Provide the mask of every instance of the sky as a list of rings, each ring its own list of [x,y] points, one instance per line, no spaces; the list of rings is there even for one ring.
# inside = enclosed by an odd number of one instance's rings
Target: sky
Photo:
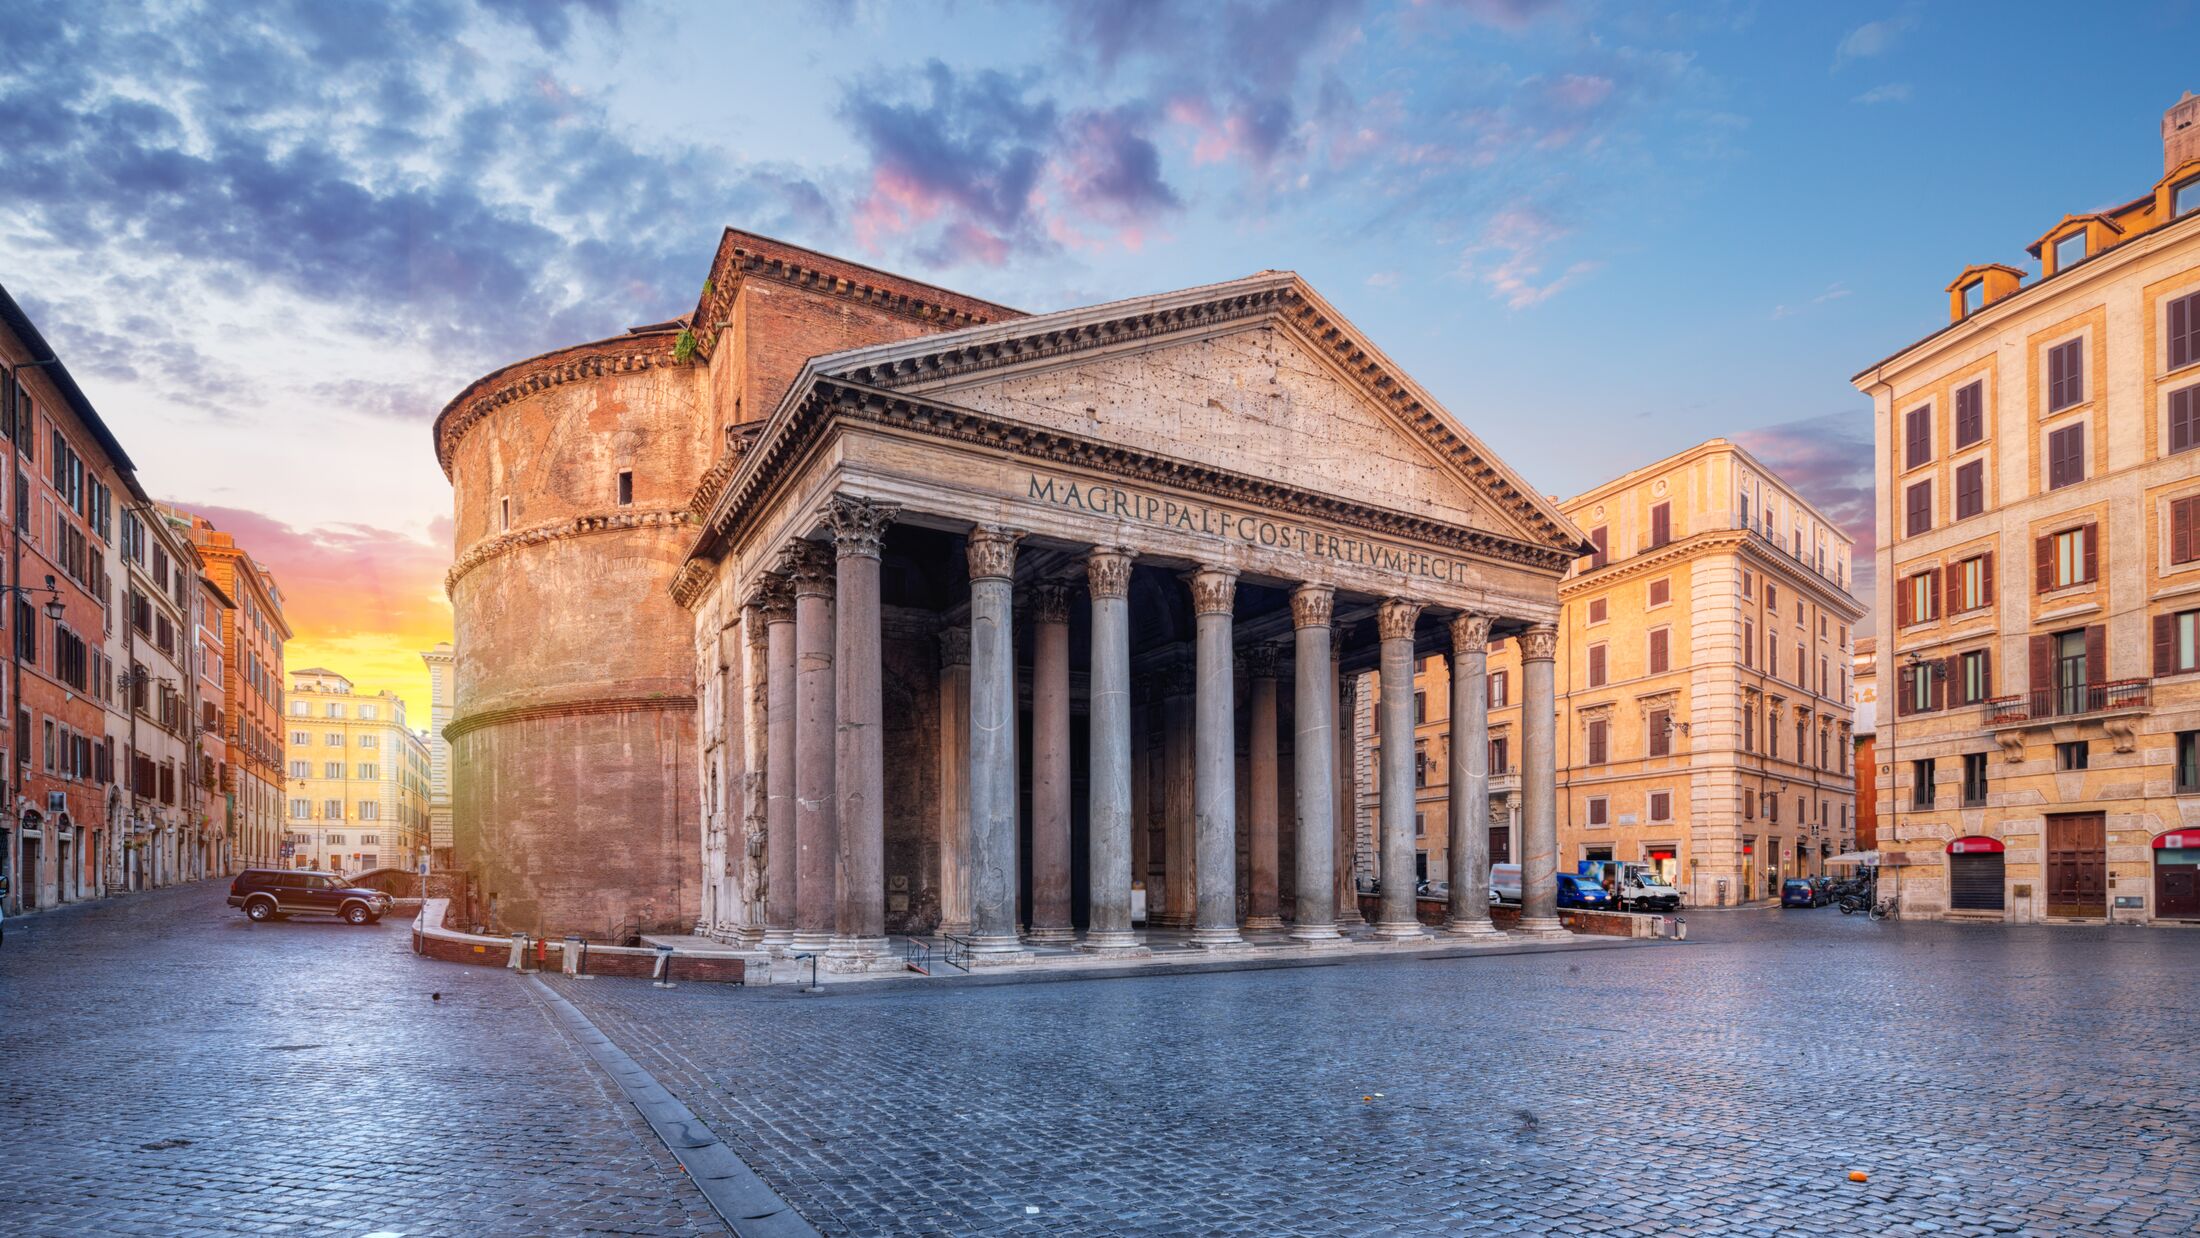
[[[433,415],[472,378],[509,361],[690,310],[723,226],[739,226],[1038,312],[1284,268],[1298,270],[1531,482],[1560,497],[1719,434],[1753,448],[1870,550],[1869,406],[1847,377],[1943,324],[1946,283],[1972,261],[2034,265],[2022,248],[2065,214],[2135,198],[2160,176],[2159,114],[2200,79],[2195,3],[2135,3],[2098,22],[2045,3],[1602,3],[1591,0],[1141,0],[1018,3],[843,0],[725,5],[617,0],[399,0],[393,3],[0,3],[0,279],[37,321],[136,461],[148,492],[206,513],[274,569],[296,634],[286,660],[399,691],[425,716],[424,648],[449,635],[450,496],[429,436]]]

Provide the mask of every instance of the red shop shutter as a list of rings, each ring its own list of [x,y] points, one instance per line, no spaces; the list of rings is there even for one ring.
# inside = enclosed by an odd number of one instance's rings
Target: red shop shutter
[[[2162,676],[2175,672],[2175,614],[2162,614],[2153,619],[2153,666],[2155,676]]]
[[[2045,593],[2053,588],[2054,572],[2053,540],[2051,536],[2043,536],[2035,540],[2035,561],[2036,593]]]
[[[2098,580],[2100,539],[2097,524],[2089,524],[2083,527],[2083,558],[2082,577],[2084,581],[2090,583]]]
[[[2092,625],[2084,628],[2084,634],[2087,663],[2087,682],[2089,686],[2096,686],[2108,681],[2104,625]]]

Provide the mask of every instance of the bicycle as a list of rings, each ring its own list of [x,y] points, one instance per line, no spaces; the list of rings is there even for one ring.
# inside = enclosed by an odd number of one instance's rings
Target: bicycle
[[[1870,908],[1869,915],[1872,920],[1877,921],[1896,916],[1897,912],[1897,906],[1895,898],[1889,897],[1879,901]]]

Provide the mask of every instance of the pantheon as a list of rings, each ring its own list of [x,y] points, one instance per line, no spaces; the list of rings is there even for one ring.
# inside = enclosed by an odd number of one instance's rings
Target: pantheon
[[[1524,934],[1556,934],[1553,663],[1560,577],[1591,545],[1573,524],[1295,273],[1284,271],[1037,316],[741,231],[727,230],[690,313],[510,364],[473,382],[441,412],[433,437],[455,495],[453,813],[455,856],[498,929],[605,939],[687,931],[749,946],[818,952],[834,969],[865,970],[890,959],[889,935],[949,935],[979,964],[1018,962],[1040,944],[1136,954],[1154,934],[1225,951],[1263,933],[1317,947],[1345,935],[1415,939],[1413,744],[1414,692],[1418,660],[1449,657],[1461,794],[1450,796],[1450,935],[1488,935],[1485,653],[1511,639],[1524,657],[1520,809]],[[1353,804],[1374,802],[1381,872],[1354,873]],[[1372,689],[1378,742],[1362,753],[1341,720]],[[1359,879],[1380,879],[1379,912],[1362,921]]]

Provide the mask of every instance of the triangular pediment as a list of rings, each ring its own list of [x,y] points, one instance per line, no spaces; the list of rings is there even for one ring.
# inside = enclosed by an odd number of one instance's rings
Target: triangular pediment
[[[1534,546],[1585,554],[1582,534],[1290,272],[1282,272],[1150,298],[1068,311],[819,358],[810,364],[811,376],[842,378],[1012,422],[1134,449],[1448,525],[1477,529]]]

